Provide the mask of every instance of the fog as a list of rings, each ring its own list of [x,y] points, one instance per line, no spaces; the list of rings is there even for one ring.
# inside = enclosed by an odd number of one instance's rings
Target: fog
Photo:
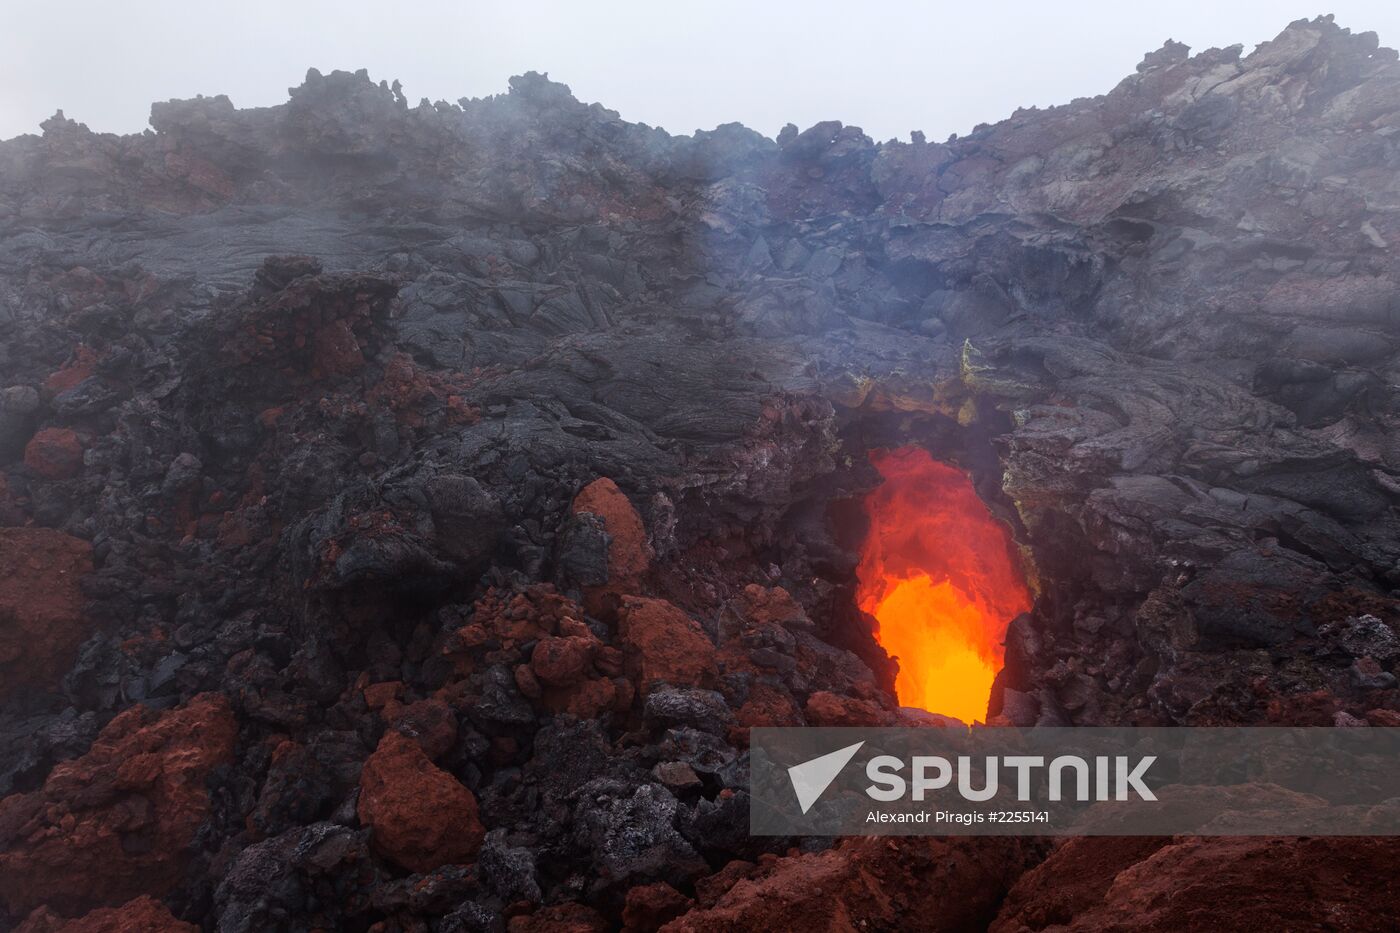
[[[374,79],[400,79],[411,102],[503,93],[509,76],[529,70],[546,71],[585,101],[600,101],[630,119],[685,133],[737,120],[772,136],[787,121],[803,127],[831,117],[861,126],[875,138],[905,137],[916,128],[935,140],[1004,118],[1019,106],[1045,106],[1106,92],[1168,37],[1187,43],[1195,51],[1242,42],[1246,50],[1278,33],[1289,21],[1331,11],[1352,31],[1377,31],[1383,44],[1400,45],[1400,3],[1389,0],[1332,1],[1325,9],[1307,0],[1180,0],[1167,4],[1007,2],[730,2],[443,2],[357,3],[316,0],[195,4],[151,0],[126,4],[51,1],[10,4],[0,18],[0,139],[32,131],[58,108],[97,131],[140,132],[154,100],[225,93],[241,107],[279,104],[311,65],[322,70],[367,68]]]

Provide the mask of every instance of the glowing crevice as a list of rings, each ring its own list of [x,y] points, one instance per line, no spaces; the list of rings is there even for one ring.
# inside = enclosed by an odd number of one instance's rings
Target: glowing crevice
[[[899,703],[958,718],[969,723],[985,719],[992,682],[1003,663],[1003,641],[1009,620],[1030,608],[1031,596],[1017,564],[1007,530],[989,512],[963,472],[933,460],[924,449],[912,448],[871,452],[871,459],[885,481],[865,500],[870,529],[859,566],[857,600],[860,608],[878,619],[877,641],[900,665],[895,685]]]

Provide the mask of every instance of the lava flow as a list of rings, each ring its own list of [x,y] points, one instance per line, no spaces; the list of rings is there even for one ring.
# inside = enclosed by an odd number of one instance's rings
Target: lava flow
[[[1031,607],[1031,596],[1016,563],[1007,530],[992,516],[963,472],[934,460],[922,448],[908,447],[890,451],[872,451],[871,460],[885,480],[865,500],[870,528],[858,570],[858,605],[878,620],[877,640],[900,664],[895,687],[900,703],[972,722],[984,719],[993,681],[1003,662],[1003,639],[1009,621]]]

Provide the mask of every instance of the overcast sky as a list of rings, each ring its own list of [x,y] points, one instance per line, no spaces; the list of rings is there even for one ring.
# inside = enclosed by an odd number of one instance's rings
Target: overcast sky
[[[243,0],[237,3],[152,0],[5,0],[0,16],[0,139],[32,131],[58,108],[97,131],[138,132],[146,127],[151,101],[226,93],[238,107],[279,104],[311,65],[322,70],[367,68],[373,78],[400,79],[411,102],[503,93],[509,76],[536,69],[570,85],[578,98],[617,109],[623,117],[682,133],[737,120],[771,136],[788,121],[804,127],[823,119],[839,119],[883,140],[920,128],[935,140],[1004,118],[1019,106],[1045,106],[1106,92],[1168,37],[1197,50],[1243,42],[1246,50],[1278,33],[1291,20],[1330,11],[1353,32],[1376,31],[1384,45],[1400,45],[1400,1],[1388,0],[1175,0],[1165,3],[1032,0],[897,2],[890,0],[742,0],[615,2],[608,0],[517,0],[441,2],[330,0]]]

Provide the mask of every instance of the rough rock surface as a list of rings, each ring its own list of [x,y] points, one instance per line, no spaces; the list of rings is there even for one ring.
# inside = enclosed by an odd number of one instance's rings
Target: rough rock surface
[[[0,898],[13,915],[43,905],[62,911],[120,903],[142,894],[165,895],[180,881],[190,846],[211,808],[206,784],[213,770],[232,761],[237,725],[224,697],[203,693],[184,706],[158,716],[138,704],[122,712],[103,729],[85,755],[54,767],[40,789],[0,800]]]
[[[435,767],[417,743],[397,732],[389,731],[363,767],[357,810],[360,822],[371,830],[372,847],[394,862],[411,871],[426,873],[446,864],[471,862],[479,849],[485,833],[477,817],[476,798],[451,775]]]
[[[779,929],[838,931],[915,928],[932,931],[957,931],[984,928],[992,920],[1007,880],[1018,876],[1030,861],[1035,845],[1018,839],[896,839],[872,837],[848,839],[829,851],[764,861],[748,876],[724,880],[729,889],[721,894],[710,888],[713,905],[694,910],[662,928],[668,933],[718,933],[724,931]]]
[[[1221,930],[1306,929],[1363,930],[1393,928],[1400,922],[1400,890],[1374,876],[1378,866],[1394,856],[1394,845],[1385,839],[1189,838],[1109,837],[1065,840],[1044,862],[1019,879],[991,930],[1002,933],[1049,929],[1083,931],[1121,930],[1128,921],[1135,930],[1164,931],[1204,928]]]
[[[82,577],[92,570],[91,545],[86,541],[44,527],[0,527],[0,696],[26,688],[51,686],[71,665],[80,643],[90,634],[83,615]]]
[[[116,908],[99,908],[76,920],[66,920],[42,908],[36,910],[17,928],[16,933],[197,933],[198,927],[175,918],[164,904],[147,896],[142,896]]]
[[[1028,724],[1400,723],[1400,253],[1400,69],[1394,53],[1325,19],[1298,22],[1251,52],[1164,45],[1108,95],[1015,115],[958,139],[878,143],[834,120],[769,139],[734,124],[682,138],[629,122],[533,73],[496,98],[417,104],[363,74],[310,72],[282,106],[239,110],[224,96],[155,104],[149,134],[99,135],[61,114],[0,147],[0,873],[1,928],[75,918],[149,894],[203,929],[547,930],[814,924],[898,928],[901,911],[951,924],[1107,923],[1113,913],[1219,928],[1256,863],[1336,880],[1336,899],[1274,885],[1280,915],[1333,903],[1353,929],[1375,927],[1354,905],[1387,905],[1393,846],[1185,840],[1147,852],[1084,842],[1082,872],[1065,846],[1040,865],[1036,846],[766,840],[747,835],[747,730],[756,725],[898,721],[893,668],[853,601],[871,449],[916,443],[965,470],[1022,552],[1037,604],[1011,624],[989,721]],[[426,780],[470,833],[392,840],[429,815],[406,794]],[[1112,878],[1200,880],[1190,905],[1167,903],[1152,879],[1128,892]],[[931,910],[928,891],[949,889],[952,907]]]

